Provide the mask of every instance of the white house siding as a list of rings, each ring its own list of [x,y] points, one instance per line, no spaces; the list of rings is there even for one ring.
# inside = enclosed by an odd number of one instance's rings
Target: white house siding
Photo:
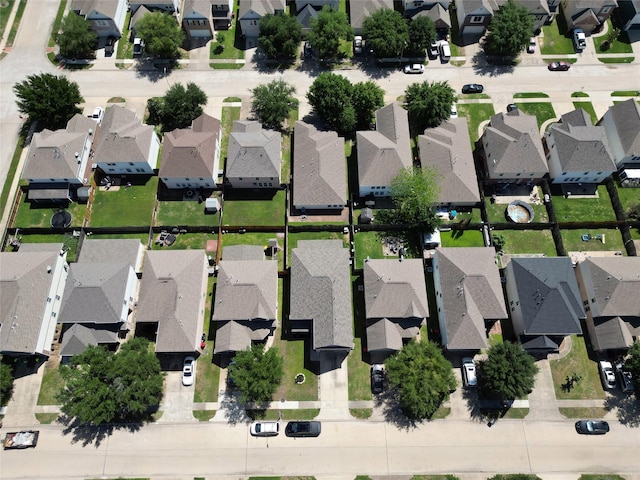
[[[41,353],[48,353],[53,342],[59,312],[68,274],[68,265],[66,261],[66,253],[56,256],[56,263],[54,267],[52,264],[52,279],[47,296],[47,301],[43,315],[41,327],[36,346],[35,351]]]
[[[438,261],[438,255],[435,255],[432,261],[435,292],[437,311],[437,315],[439,323],[439,327],[441,338],[441,344],[447,346],[448,342],[446,324],[445,311],[442,298],[441,289],[441,278],[439,274]]]

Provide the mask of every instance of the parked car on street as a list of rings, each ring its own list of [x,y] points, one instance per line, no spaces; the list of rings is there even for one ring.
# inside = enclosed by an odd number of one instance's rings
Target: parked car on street
[[[3,441],[3,449],[14,449],[35,448],[38,442],[39,435],[39,431],[29,430],[16,432],[8,432]]]
[[[616,379],[614,371],[612,365],[609,361],[599,361],[598,366],[603,387],[605,390],[616,389]]]
[[[184,359],[183,365],[182,376],[182,384],[185,386],[189,386],[193,385],[194,381],[194,369],[195,357],[189,356]]]
[[[562,61],[557,61],[559,62],[552,62],[548,65],[548,69],[551,71],[566,71],[570,69],[571,65],[570,63]]]
[[[575,423],[575,428],[578,434],[597,435],[606,434],[610,429],[609,425],[606,421],[592,420],[582,420]]]
[[[321,432],[321,423],[318,421],[291,421],[286,425],[285,432],[286,436],[291,437],[318,437]]]
[[[374,364],[371,368],[371,389],[373,394],[377,394],[382,392],[384,388],[384,373],[383,366],[379,364]]]
[[[463,383],[465,387],[477,387],[476,365],[471,357],[463,357],[462,360],[462,375]]]
[[[279,428],[280,424],[276,421],[265,421],[261,422],[253,422],[250,426],[250,434],[253,436],[267,437],[270,436],[277,436],[279,433]]]
[[[462,87],[462,92],[463,94],[482,93],[484,89],[483,85],[477,84],[467,84]]]
[[[424,73],[424,65],[422,64],[413,64],[409,65],[406,65],[403,70],[405,74],[420,74]]]
[[[573,32],[573,41],[575,50],[579,53],[583,51],[586,47],[586,37],[585,33],[582,29],[576,28]]]

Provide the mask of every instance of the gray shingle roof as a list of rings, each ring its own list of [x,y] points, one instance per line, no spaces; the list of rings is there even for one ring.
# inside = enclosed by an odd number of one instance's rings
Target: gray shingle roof
[[[200,14],[206,18],[210,18],[212,11],[212,0],[185,0],[182,10],[183,16],[186,12],[190,12],[194,11]]]
[[[94,11],[99,12],[109,18],[113,19],[116,13],[119,1],[109,0],[72,0],[70,10],[75,11],[80,11],[81,15],[85,16]]]
[[[625,156],[640,156],[640,106],[635,99],[629,99],[609,107],[603,118],[610,117],[615,127],[617,137],[615,140],[619,142]]]
[[[393,0],[359,0],[350,2],[350,21],[351,25],[354,29],[358,29],[362,28],[363,21],[369,16],[376,11],[384,8],[393,10],[394,8]]]
[[[64,332],[60,350],[60,356],[71,356],[83,353],[89,345],[94,345],[114,344],[118,342],[118,336],[116,331],[111,330],[94,326],[90,327],[80,324],[74,324]]]
[[[468,132],[467,121],[464,116],[444,121],[439,127],[426,129],[423,135],[419,136],[419,142],[420,160],[422,167],[431,167],[435,169],[438,175],[438,183],[440,190],[438,201],[443,204],[478,203],[480,199],[476,170]]]
[[[262,129],[260,122],[239,122],[235,121],[233,132],[229,136],[229,142],[226,169],[226,177],[231,178],[260,177],[273,177],[280,181],[281,158],[281,133]]]
[[[253,341],[264,341],[267,336],[275,329],[275,325],[271,322],[257,321],[246,322],[232,321],[222,323],[217,329],[214,348],[214,354],[234,352],[241,351],[249,348]]]
[[[450,14],[449,10],[443,7],[440,3],[435,3],[437,4],[432,5],[430,9],[426,10],[427,9],[418,10],[416,13],[412,15],[412,20],[420,17],[425,16],[432,19],[437,28],[451,28],[451,21]],[[405,10],[405,14],[407,13]]]
[[[338,348],[343,349],[353,349],[351,294],[349,266],[349,251],[343,247],[341,240],[311,240],[298,242],[298,246],[292,250],[291,268],[290,318],[294,320],[313,320],[313,350]]]
[[[136,322],[158,323],[156,346],[156,353],[188,353],[196,351],[199,346],[203,329],[208,270],[208,266],[204,250],[167,250],[165,251],[147,251],[140,289],[136,318]]]
[[[221,132],[221,121],[208,115],[204,114],[193,121],[191,128],[183,129],[178,129],[165,133],[163,140],[162,162],[159,171],[159,176],[168,178],[183,177],[204,177],[212,178],[217,176],[218,165],[215,164],[216,152]]]
[[[612,350],[625,349],[631,346],[634,341],[634,337],[640,336],[640,317],[623,317],[616,316],[614,317],[598,317],[594,319],[594,326],[595,338],[591,337],[595,350]]]
[[[508,317],[503,295],[499,272],[495,259],[495,249],[491,247],[474,247],[440,248],[436,249],[438,273],[441,283],[437,287],[442,295],[447,341],[446,347],[450,350],[470,350],[488,347],[484,320],[504,319]]]
[[[298,208],[309,205],[345,205],[347,188],[345,153],[345,143],[344,138],[338,136],[336,132],[320,132],[314,126],[298,121],[294,128],[293,198],[293,204]]]
[[[99,263],[108,261],[114,263],[124,263],[132,266],[136,272],[140,272],[144,253],[144,248],[141,242],[136,239],[100,239],[86,238],[83,242],[78,255],[78,263]]]
[[[391,181],[402,169],[411,167],[413,162],[410,141],[408,118],[407,112],[398,103],[391,103],[376,111],[376,131],[357,131],[358,173],[360,186],[389,186]]]
[[[262,16],[268,14],[272,14],[277,10],[285,10],[285,4],[284,0],[244,0],[240,2],[239,9],[239,18],[242,19],[245,14],[251,10]]]
[[[558,335],[581,334],[580,320],[586,317],[583,307],[573,266],[570,257],[556,257],[552,258],[537,257],[533,258],[512,258],[506,269],[512,272],[516,284],[517,298],[508,300],[518,300],[524,324],[524,331],[515,333],[529,335]]]
[[[264,259],[264,246],[254,245],[232,245],[228,246],[223,246],[223,260],[249,260],[260,261]]]
[[[403,345],[403,338],[398,324],[387,319],[383,318],[371,324],[366,327],[367,345],[367,351],[389,350],[398,351],[402,349]]]

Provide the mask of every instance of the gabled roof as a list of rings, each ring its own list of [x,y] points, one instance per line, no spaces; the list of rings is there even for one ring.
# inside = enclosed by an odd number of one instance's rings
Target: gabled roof
[[[471,247],[443,248],[437,247],[436,251],[438,271],[440,282],[439,289],[441,293],[444,312],[447,341],[446,347],[450,350],[472,350],[488,347],[485,324],[485,320],[506,319],[508,315],[505,305],[500,277],[495,257],[495,249],[491,247]]]
[[[621,146],[625,156],[640,156],[640,106],[635,99],[629,99],[609,107],[602,120],[597,124],[601,124],[607,117],[611,119],[615,128],[617,140]]]
[[[578,267],[585,286],[586,293],[589,298],[591,312],[594,317],[615,317],[619,316],[626,317],[640,317],[640,257],[621,257],[591,257],[580,263]]]
[[[86,323],[107,324],[120,323],[128,277],[132,265],[125,263],[105,263],[75,263],[70,265],[68,277],[63,297],[59,320],[63,323]]]
[[[425,318],[429,316],[429,312],[423,263],[421,259],[387,260],[376,260],[372,259],[364,263],[365,306],[367,319],[380,318],[398,319],[405,318]]]
[[[346,177],[345,146],[344,138],[340,137],[334,131],[324,132],[319,131],[313,126],[297,120],[294,129],[293,196],[293,206],[316,205],[346,205],[347,181]]]
[[[376,111],[376,131],[357,131],[358,167],[359,185],[364,186],[389,186],[391,181],[401,170],[412,166],[412,154],[411,150],[408,117],[407,111],[402,108],[398,103],[391,103]]]
[[[422,167],[433,167],[438,175],[437,182],[440,188],[438,202],[443,203],[450,203],[454,205],[460,203],[475,203],[480,202],[480,196],[474,159],[471,147],[466,117],[459,117],[444,121],[439,127],[426,129],[423,135],[419,136],[419,145],[420,159]]]
[[[52,340],[56,322],[49,317],[44,318],[48,295],[52,286],[55,272],[49,272],[50,268],[55,268],[60,254],[61,244],[37,244],[49,246],[48,250],[38,250],[26,251],[22,248],[17,252],[0,252],[0,352],[29,354],[42,353],[49,350],[51,345],[45,342],[48,333]]]
[[[581,334],[580,319],[586,318],[572,262],[569,257],[534,257],[532,258],[512,258],[506,269],[512,271],[524,324],[524,335],[558,335]]]
[[[214,354],[218,354],[241,351],[250,348],[253,341],[259,342],[264,340],[271,332],[275,327],[274,322],[256,321],[227,321],[217,328],[216,333],[214,349]]]
[[[259,177],[272,177],[279,180],[281,164],[281,133],[262,129],[262,125],[256,121],[235,121],[233,130],[229,136],[229,142],[226,169],[226,176],[230,178]]]
[[[97,327],[90,327],[77,323],[72,325],[69,329],[65,331],[62,341],[60,351],[60,356],[71,356],[83,353],[89,345],[94,345],[114,344],[118,342],[118,335],[116,330]]]
[[[190,14],[193,12],[200,14],[203,18],[210,19],[212,12],[212,0],[185,0],[182,9],[182,17],[186,14]]]
[[[206,114],[203,114],[193,121],[191,128],[183,129],[178,129],[165,133],[163,140],[162,162],[159,171],[159,177],[173,178],[178,177],[200,177],[211,178],[217,175],[218,166],[215,165],[216,151],[221,133],[221,121]]]
[[[270,14],[274,14],[276,10],[285,10],[285,4],[284,0],[242,0],[239,5],[239,19],[242,19],[248,12],[253,11],[261,17]]]
[[[491,178],[497,177],[502,173],[508,176],[519,174],[528,174],[538,172],[548,172],[545,156],[540,137],[536,117],[523,113],[519,110],[515,110],[507,114],[502,113],[492,116],[489,124],[485,130],[482,139],[486,158],[486,162]]]
[[[221,260],[217,279],[213,317],[213,321],[238,320],[249,320],[259,319],[275,321],[277,316],[278,267],[277,262],[268,260]]]
[[[594,326],[595,338],[591,337],[595,350],[612,350],[625,349],[631,346],[636,338],[640,336],[640,317],[636,316],[628,317],[623,317],[616,316],[612,317],[598,317],[594,319]]]
[[[86,238],[83,242],[78,255],[78,262],[85,263],[98,263],[107,261],[113,263],[124,263],[132,266],[136,272],[141,270],[143,247],[142,243],[136,239],[100,239]]]
[[[60,179],[74,179],[78,177],[80,161],[85,147],[87,136],[94,133],[96,128],[96,121],[76,113],[69,121],[65,129],[53,131],[46,129],[33,135],[26,159],[26,163],[21,177],[26,179],[30,178],[37,179],[49,178]]]
[[[309,240],[298,242],[298,246],[292,250],[291,267],[290,320],[313,320],[313,350],[328,348],[353,349],[351,294],[349,266],[349,251],[343,247],[341,240]]]
[[[144,124],[137,118],[134,112],[117,105],[112,105],[106,108],[99,135],[94,145],[96,162],[108,162],[112,163],[123,162],[147,162],[151,143],[156,136],[152,126]]]
[[[386,318],[382,318],[372,323],[366,327],[367,345],[367,351],[377,351],[381,350],[398,351],[402,349],[404,344],[403,340],[415,338],[419,332],[419,326],[415,325],[407,325],[403,322],[392,321]]]
[[[114,18],[118,8],[118,4],[124,0],[72,0],[70,10],[75,11],[79,11],[81,15],[86,16],[95,11],[110,18]]]
[[[376,11],[382,9],[389,9],[393,10],[394,8],[393,0],[359,0],[349,2],[350,8],[350,20],[351,26],[355,29],[360,29],[365,19],[366,18]]]
[[[580,108],[561,116],[561,121],[551,125],[548,134],[552,142],[556,147],[562,171],[586,171],[595,172],[599,171],[610,172],[616,171],[616,168],[604,127],[600,126],[593,126],[589,116],[584,110]]]
[[[296,17],[302,26],[302,28],[311,28],[311,21],[318,18],[319,11],[314,8],[311,4],[307,4],[296,13]]]
[[[165,251],[148,251],[141,282],[136,318],[137,322],[157,323],[156,353],[185,353],[197,351],[203,330],[208,265],[204,250],[167,250]]]
[[[440,3],[436,3],[430,7],[432,8],[419,10],[414,14],[412,15],[412,19],[418,18],[424,16],[432,19],[436,26],[436,28],[441,28],[445,26],[450,29],[451,25],[451,21],[449,9],[444,8]]]

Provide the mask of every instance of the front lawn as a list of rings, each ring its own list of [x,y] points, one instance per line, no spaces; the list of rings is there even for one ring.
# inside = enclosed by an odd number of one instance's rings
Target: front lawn
[[[502,235],[505,239],[505,244],[503,248],[504,253],[509,254],[546,254],[549,258],[557,255],[555,244],[550,230],[493,230],[492,235]]]
[[[599,185],[597,190],[598,192],[598,197],[590,198],[578,198],[572,197],[566,198],[561,195],[554,195],[552,199],[558,222],[570,222],[603,221],[616,220],[610,197],[606,188],[604,185]]]
[[[367,400],[371,400],[372,397],[370,381],[370,365],[362,360],[363,353],[362,348],[363,338],[359,337],[354,337],[354,349],[349,354],[347,358],[348,362],[347,364],[348,372],[348,394],[349,401]]]
[[[545,93],[541,92],[522,92],[520,93],[515,93],[513,97],[514,99],[525,98],[549,98],[549,95]]]
[[[150,177],[145,184],[128,187],[121,185],[117,190],[112,187],[109,191],[97,189],[92,208],[90,226],[95,227],[138,226],[146,226],[151,224],[158,183],[158,177]]]
[[[259,192],[260,198],[250,190],[246,196],[241,196],[234,192],[233,196],[229,194],[225,197],[223,208],[223,221],[224,225],[242,226],[284,226],[285,218],[285,191],[281,190],[264,192]]]
[[[220,369],[212,360],[214,345],[214,341],[206,341],[206,347],[198,359],[197,364],[196,378],[193,401],[197,403],[208,402],[217,402],[218,398]]]
[[[613,229],[580,229],[578,230],[562,230],[561,233],[564,249],[568,252],[587,251],[618,251],[625,252],[625,249],[620,231]],[[590,240],[586,241],[582,240],[582,235],[590,235]],[[597,238],[602,238],[606,241],[604,243]]]
[[[281,384],[273,397],[275,401],[283,398],[289,401],[316,401],[318,398],[318,379],[317,374],[310,370],[311,364],[309,356],[310,348],[310,340],[284,340],[279,338],[281,329],[277,329],[274,347],[279,349],[284,361],[284,374]],[[295,383],[295,376],[300,373],[305,374],[305,382],[300,384]]]
[[[602,399],[606,397],[600,381],[596,362],[590,358],[585,341],[584,336],[571,335],[571,340],[572,344],[570,352],[564,357],[550,362],[551,369],[554,385],[556,398],[561,399]],[[565,386],[567,377],[572,377],[574,373],[582,377],[580,381],[574,384],[570,390]]]
[[[45,363],[43,375],[38,398],[37,405],[58,405],[59,403],[57,397],[64,387],[64,381],[60,374],[58,365],[52,366],[48,363]]]
[[[441,232],[441,247],[484,247],[484,241],[482,232],[479,230],[452,230]]]
[[[244,59],[244,54],[245,42],[240,34],[237,20],[238,16],[238,0],[234,0],[233,10],[236,15],[231,21],[231,27],[227,30],[222,30],[217,33],[215,39],[210,42],[210,59]],[[221,43],[217,42],[219,33],[222,33],[224,37],[224,42]]]
[[[76,202],[70,203],[68,207],[63,208],[48,206],[42,206],[35,203],[26,201],[27,195],[26,192],[23,196],[24,200],[20,205],[13,225],[18,228],[25,228],[34,227],[47,228],[51,227],[51,220],[53,215],[60,210],[67,210],[71,215],[71,222],[70,226],[77,227],[82,226],[83,221],[86,210],[86,204],[80,204]]]
[[[593,37],[594,46],[597,54],[607,54],[634,53],[628,36],[626,32],[621,31],[617,39],[610,43],[610,47],[607,49],[602,48],[603,43],[607,42],[609,32],[612,32],[614,28],[610,19],[607,19],[608,33],[597,37]]]
[[[197,201],[158,201],[158,210],[156,215],[155,224],[161,226],[212,226],[212,228],[217,228],[219,221],[219,213],[211,214],[205,214],[204,207],[204,203]]]
[[[534,103],[516,103],[517,107],[523,112],[532,115],[536,116],[539,128],[548,120],[556,118],[556,115],[552,103],[548,102],[539,102]]]
[[[467,117],[468,126],[472,148],[473,149],[475,143],[480,137],[478,130],[481,123],[489,120],[491,116],[495,115],[494,105],[490,103],[486,103],[468,104],[460,103],[457,105],[458,109],[459,115]]]
[[[0,37],[2,37],[4,33],[8,20],[14,4],[15,0],[4,0],[0,5]]]
[[[566,22],[561,8],[560,11],[555,20],[551,25],[544,25],[542,28],[543,35],[540,39],[540,50],[542,54],[549,55],[556,55],[575,54],[573,43],[570,34],[567,30]]]
[[[591,121],[594,125],[598,122],[598,117],[593,106],[591,102],[573,102],[573,105],[576,109],[581,108],[590,116]]]

